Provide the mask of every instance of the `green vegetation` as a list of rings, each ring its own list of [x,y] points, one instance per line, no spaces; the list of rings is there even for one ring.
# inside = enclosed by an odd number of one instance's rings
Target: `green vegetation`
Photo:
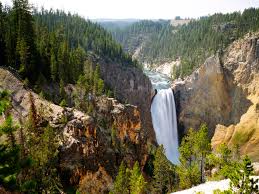
[[[0,91],[0,114],[4,114],[4,121],[0,128],[0,132],[1,136],[5,136],[7,139],[6,143],[0,144],[0,159],[1,163],[0,168],[0,185],[6,189],[12,191],[19,191],[25,193],[58,193],[62,192],[62,186],[59,179],[57,168],[57,163],[58,145],[56,141],[56,134],[52,128],[48,126],[45,126],[41,123],[42,119],[37,112],[32,95],[30,95],[31,106],[30,111],[29,118],[26,125],[22,126],[15,126],[9,111],[11,107],[9,94],[5,91]],[[15,131],[19,129],[19,146],[15,136]]]
[[[27,128],[26,133],[26,138],[24,141],[24,154],[22,155],[27,155],[31,159],[32,163],[29,169],[25,169],[22,173],[22,179],[29,181],[30,185],[29,189],[27,184],[25,187],[26,191],[33,192],[48,193],[46,192],[57,193],[61,192],[62,186],[60,182],[57,167],[58,169],[58,143],[56,138],[57,134],[49,125],[44,124],[43,119],[37,111],[34,101],[33,95],[30,95],[30,102],[31,106],[28,120],[25,126]],[[33,185],[33,187],[30,186]]]
[[[9,66],[17,71],[27,86],[32,88],[43,96],[55,101],[53,95],[43,91],[44,86],[49,85],[58,93],[57,102],[62,107],[71,106],[92,114],[98,126],[104,131],[108,128],[112,129],[106,133],[111,136],[111,144],[115,150],[116,162],[121,160],[124,154],[134,149],[140,149],[138,144],[127,144],[127,138],[121,142],[117,137],[115,126],[108,126],[107,119],[96,117],[95,104],[93,98],[104,94],[111,95],[114,88],[108,88],[102,79],[101,71],[105,62],[114,62],[126,66],[136,66],[137,62],[132,60],[130,55],[124,53],[121,46],[114,41],[111,34],[107,32],[100,26],[75,15],[67,14],[62,11],[44,10],[32,12],[27,0],[13,0],[13,7],[3,7],[0,1],[0,66]],[[243,193],[252,193],[259,189],[255,187],[256,181],[251,181],[250,176],[253,172],[250,159],[246,158],[241,162],[238,145],[231,150],[223,143],[216,152],[212,154],[207,125],[201,125],[198,131],[190,129],[182,141],[179,149],[180,153],[180,166],[174,166],[167,159],[162,145],[157,148],[153,145],[149,145],[149,154],[146,168],[135,162],[133,169],[128,168],[122,161],[113,186],[110,192],[116,194],[168,193],[179,189],[184,189],[204,182],[209,178],[213,179],[230,178],[232,183],[232,187],[238,189]],[[175,77],[181,77],[187,75],[210,55],[223,48],[233,41],[248,32],[257,30],[259,26],[258,18],[258,9],[248,9],[243,12],[223,15],[219,14],[202,18],[180,27],[172,27],[168,21],[141,21],[118,31],[112,31],[113,36],[124,45],[129,45],[124,49],[131,53],[141,45],[143,54],[138,57],[143,61],[153,61],[174,60],[181,57],[181,65],[175,71]],[[63,186],[61,182],[59,171],[59,155],[58,130],[54,130],[42,116],[44,114],[37,109],[34,100],[33,94],[30,94],[30,110],[28,118],[19,118],[20,126],[16,125],[11,114],[11,103],[10,94],[6,91],[0,91],[0,114],[1,118],[0,133],[0,186],[9,191],[15,191],[25,193],[63,193]],[[235,133],[234,142],[244,143],[255,133],[253,128],[247,133]],[[60,119],[59,124],[66,124],[70,116],[64,114]],[[94,138],[95,146],[101,149],[98,141]],[[215,174],[211,173],[213,168],[219,169]],[[205,170],[209,171],[211,175],[205,176]],[[71,95],[67,94],[67,89],[71,89]]]
[[[100,77],[101,73],[97,63],[113,62],[121,64],[123,66],[135,66],[137,63],[132,61],[131,56],[123,52],[121,46],[114,41],[111,35],[100,26],[84,19],[77,15],[66,14],[62,11],[47,11],[43,9],[40,11],[32,10],[28,3],[28,0],[13,0],[13,7],[3,7],[0,2],[0,66],[9,66],[18,71],[27,86],[32,86],[36,92],[41,93],[43,89],[44,85],[51,85],[60,84],[60,98],[56,101],[53,96],[50,100],[52,100],[59,104],[63,99],[67,100],[64,94],[64,87],[68,84],[74,84],[86,74],[88,77],[89,72],[84,70],[90,67],[85,68],[85,63],[92,66],[95,70],[93,73],[94,86],[88,83],[92,88],[97,96],[109,91],[103,89],[106,88],[104,81]]]
[[[135,163],[132,170],[128,169],[125,165],[123,161],[119,167],[119,171],[114,183],[114,185],[112,191],[109,193],[114,194],[140,194],[145,192],[146,184],[145,180],[140,170],[139,164],[140,163],[136,162]]]
[[[146,42],[150,41],[154,38],[159,35],[159,34],[163,29],[167,25],[169,25],[169,21],[165,20],[160,20],[156,22],[155,21],[145,20],[141,20],[143,21],[136,22],[123,28],[111,28],[109,25],[105,24],[107,25],[101,24],[103,25],[109,30],[110,30],[114,38],[122,45],[123,45],[125,51],[129,52],[130,54],[134,54],[134,51],[139,47],[145,44],[147,44]]]
[[[253,165],[251,164],[251,160],[247,157],[249,156],[245,156],[242,161],[239,162],[237,166],[234,167],[236,168],[232,168],[229,171],[227,178],[229,178],[231,182],[230,183],[231,188],[230,189],[225,191],[216,190],[212,193],[219,194],[232,194],[236,193],[249,194],[254,194],[258,193],[258,185],[257,185],[259,180],[250,176],[252,176],[254,172]]]
[[[150,147],[150,153],[153,159],[149,162],[148,172],[146,172],[144,167],[142,172],[138,162],[135,163],[132,169],[126,167],[124,162],[121,163],[118,174],[110,193],[119,194],[166,193],[172,192],[181,189],[186,189],[203,182],[208,179],[217,179],[229,178],[231,181],[231,187],[229,191],[224,191],[223,193],[233,193],[235,189],[243,193],[255,193],[259,190],[256,184],[258,180],[250,179],[253,174],[253,168],[248,157],[241,160],[239,152],[239,146],[234,146],[231,150],[224,144],[220,145],[216,151],[212,153],[208,136],[208,129],[206,125],[203,125],[196,131],[191,128],[183,139],[179,148],[180,154],[180,164],[175,166],[165,157],[163,146],[159,146],[156,150]],[[35,104],[33,95],[30,93],[30,110],[28,118],[22,126],[15,125],[12,119],[10,112],[11,105],[9,92],[3,91],[0,94],[0,114],[4,115],[4,121],[0,127],[0,138],[6,138],[5,142],[0,144],[0,185],[9,191],[17,191],[27,193],[59,193],[63,192],[63,187],[61,183],[58,164],[58,147],[57,132],[50,127],[41,116],[43,113],[38,111]],[[143,175],[147,173],[152,175],[147,183]],[[19,130],[19,146],[14,133]],[[113,138],[111,143],[116,145],[116,134],[113,134]],[[212,169],[218,170],[212,175]],[[213,193],[222,193],[218,190]],[[112,133],[115,129],[112,126]],[[207,175],[205,177],[205,171],[207,171]]]
[[[180,154],[180,164],[177,168],[177,172],[179,176],[179,186],[183,189],[191,187],[191,186],[199,184],[205,181],[205,163],[207,155],[209,154],[211,150],[210,141],[208,135],[208,130],[207,126],[203,124],[198,131],[194,131],[193,129],[189,129],[188,133],[186,135],[182,140],[181,144],[179,148]]]
[[[10,105],[11,107],[9,93],[6,91],[1,91],[0,94],[0,115],[4,114],[4,121],[2,125],[0,125],[0,137],[4,136],[4,134],[7,138],[7,139],[6,143],[1,143],[0,146],[0,185],[2,185],[8,189],[11,190],[16,190],[17,188],[16,181],[17,183],[17,175],[20,171],[21,166],[20,153],[19,155],[20,149],[15,140],[14,133],[17,128],[17,126],[15,126],[13,122],[12,117],[9,113]]]
[[[174,187],[176,177],[175,176],[175,166],[171,164],[171,162],[166,158],[165,153],[163,146],[159,146],[156,151],[155,154],[154,159],[155,157],[153,164],[154,166],[152,192],[155,193],[166,193],[172,191]]]
[[[236,131],[234,135],[233,136],[233,143],[235,144],[239,144],[240,146],[245,144],[253,135],[255,131],[255,128],[249,128],[251,129],[246,129],[248,130],[244,132]]]
[[[141,51],[137,59],[142,62],[154,63],[158,63],[181,59],[181,63],[179,67],[175,67],[173,78],[183,77],[190,74],[196,68],[205,61],[206,58],[218,52],[221,54],[223,49],[227,47],[231,43],[238,38],[243,37],[246,33],[255,31],[259,29],[259,9],[251,8],[240,12],[236,12],[229,14],[216,14],[190,21],[190,23],[180,26],[172,26],[169,21],[159,21],[155,22],[149,21],[140,21],[129,26],[124,29],[120,30],[113,29],[112,33],[114,38],[123,45],[124,49],[131,53],[141,45],[142,46]]]
[[[232,192],[238,190],[239,193],[249,194],[253,194],[258,193],[258,187],[257,182],[258,184],[258,179],[255,179],[251,178],[251,174],[252,176],[254,172],[253,167],[250,160],[247,155],[243,160],[244,161],[240,164],[239,168],[235,168],[232,172],[231,171],[228,177],[230,178],[231,182],[231,188]]]
[[[199,184],[203,183],[208,180],[219,180],[229,178],[231,181],[231,188],[228,190],[223,192],[219,190],[215,190],[214,193],[223,194],[221,193],[229,194],[236,193],[233,191],[240,191],[237,193],[255,193],[259,191],[256,185],[257,180],[253,180],[250,176],[253,175],[253,169],[250,161],[248,157],[241,159],[239,151],[239,144],[230,148],[225,144],[221,144],[213,153],[211,147],[210,140],[208,136],[208,127],[203,123],[198,130],[189,129],[187,134],[183,138],[179,148],[180,154],[180,164],[176,166],[172,164],[165,156],[164,149],[162,145],[157,148],[154,152],[150,152],[153,157],[152,164],[148,166],[148,170],[151,171],[152,177],[152,181],[147,184],[146,193],[168,193],[179,190],[187,189]],[[114,184],[114,193],[131,193],[132,189],[130,185],[137,185],[129,183],[133,180],[137,180],[136,178],[132,179],[134,177],[122,162]],[[128,185],[125,187],[121,186],[123,185]],[[142,192],[134,192],[138,194]]]

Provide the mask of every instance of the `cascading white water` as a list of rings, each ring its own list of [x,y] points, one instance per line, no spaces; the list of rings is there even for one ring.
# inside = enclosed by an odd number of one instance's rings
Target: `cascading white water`
[[[171,88],[167,89],[163,89],[158,91],[152,102],[151,109],[152,121],[154,129],[155,129],[156,137],[158,144],[163,144],[167,158],[174,164],[179,164],[178,140],[177,121],[176,110],[174,96],[173,92]]]

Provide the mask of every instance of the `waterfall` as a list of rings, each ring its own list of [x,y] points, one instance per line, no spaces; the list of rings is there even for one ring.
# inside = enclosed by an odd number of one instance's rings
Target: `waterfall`
[[[152,102],[151,109],[152,121],[154,129],[156,134],[156,138],[159,145],[163,144],[167,158],[174,164],[179,164],[178,140],[177,122],[176,111],[175,102],[173,92],[171,88],[167,89],[163,89],[158,91]]]

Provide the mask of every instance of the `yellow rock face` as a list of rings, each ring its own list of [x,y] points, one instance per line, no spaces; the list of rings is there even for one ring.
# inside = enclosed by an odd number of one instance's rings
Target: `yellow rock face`
[[[259,161],[259,32],[252,34],[247,34],[244,38],[234,42],[221,54],[219,53],[207,59],[204,64],[199,67],[195,72],[182,81],[176,80],[173,85],[176,102],[178,117],[179,130],[181,134],[185,133],[187,129],[191,128],[198,129],[201,123],[207,123],[209,130],[209,134],[212,138],[212,145],[215,149],[220,143],[225,143],[231,146],[237,143],[240,147],[241,154],[250,156],[255,161]]]
[[[237,124],[228,126],[218,125],[216,126],[215,133],[212,139],[212,145],[215,149],[219,144],[224,143],[228,144],[230,146],[238,144],[242,155],[247,155],[251,157],[253,161],[259,161],[259,56],[257,56],[259,47],[258,34],[252,36],[248,36],[241,40],[234,42],[228,49],[224,57],[223,64],[228,68],[234,68],[233,73],[234,81],[241,89],[247,93],[247,98],[251,103],[251,104],[245,113],[241,116],[240,120]],[[237,106],[240,104],[236,104]]]

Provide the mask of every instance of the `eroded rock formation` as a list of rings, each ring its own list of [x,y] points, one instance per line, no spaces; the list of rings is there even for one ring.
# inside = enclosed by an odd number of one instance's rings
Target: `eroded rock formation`
[[[147,76],[146,77],[140,68],[134,67],[129,67],[126,65],[122,66],[119,64],[108,62],[104,63],[100,62],[101,66],[101,71],[102,77],[107,85],[114,89],[116,97],[118,100],[129,103],[136,106],[140,109],[142,125],[145,130],[143,135],[152,142],[155,142],[155,134],[152,125],[150,109],[151,101],[152,93],[151,95],[152,90],[152,86],[150,81]]]
[[[212,138],[212,145],[214,148],[219,144],[224,142],[230,145],[237,144],[241,145],[241,154],[248,154],[255,160],[259,160],[259,116],[258,112],[259,102],[259,33],[255,34],[249,34],[243,39],[237,40],[226,49],[223,54],[218,54],[206,60],[206,62],[190,76],[183,81],[175,81],[173,84],[176,100],[180,130],[185,130],[192,127],[197,129],[202,122],[206,122],[208,124]]]
[[[17,122],[22,119],[26,119],[28,115],[30,107],[30,92],[32,95],[38,112],[51,126],[57,130],[60,144],[59,155],[59,161],[60,171],[63,181],[73,185],[79,185],[79,189],[81,193],[107,193],[112,184],[112,181],[116,174],[121,161],[125,160],[128,165],[132,166],[135,161],[139,161],[142,167],[145,165],[147,156],[145,143],[142,139],[143,130],[140,117],[140,112],[137,107],[129,104],[125,105],[112,98],[102,97],[98,97],[95,101],[95,113],[91,116],[72,108],[63,108],[43,99],[25,86],[13,73],[0,67],[0,89],[6,89],[10,91],[12,95],[13,115]]]

